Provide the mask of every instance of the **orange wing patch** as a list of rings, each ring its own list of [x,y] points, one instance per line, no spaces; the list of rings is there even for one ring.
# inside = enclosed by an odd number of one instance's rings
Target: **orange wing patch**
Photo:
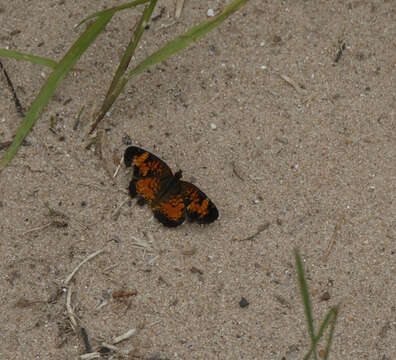
[[[160,188],[160,178],[153,178],[147,177],[149,178],[145,178],[139,179],[136,183],[136,192],[141,196],[147,201],[149,201],[149,203],[156,198],[156,194],[157,194]]]
[[[150,156],[151,155],[147,152],[146,152],[139,156],[135,156],[133,160],[133,165],[138,169],[141,176],[146,176],[149,174],[152,176],[161,176],[165,169],[164,168],[163,164],[157,161],[152,161],[148,160]]]
[[[167,200],[160,201],[158,205],[152,208],[155,218],[163,224],[168,227],[174,227],[179,225],[184,222],[185,218],[185,207],[182,195],[170,196]]]

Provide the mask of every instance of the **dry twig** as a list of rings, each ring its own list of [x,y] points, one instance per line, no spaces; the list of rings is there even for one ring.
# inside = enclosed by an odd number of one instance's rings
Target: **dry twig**
[[[72,287],[73,286],[69,286],[67,290],[66,305],[67,313],[71,323],[73,329],[76,333],[76,330],[78,326],[77,322],[77,318],[75,314],[71,305]]]
[[[125,333],[113,339],[113,344],[116,344],[129,338],[136,334],[136,329],[130,329]]]
[[[335,227],[332,238],[330,242],[326,251],[326,253],[323,257],[322,261],[325,263],[326,263],[329,255],[331,251],[334,246],[336,238],[337,235],[345,218],[345,214],[341,214]]]
[[[105,251],[103,250],[105,249],[101,249],[90,255],[79,264],[71,273],[65,280],[65,285],[69,285],[68,284],[71,280],[75,274],[83,264],[95,257]]]
[[[184,4],[184,0],[177,0],[176,7],[175,16],[176,18],[180,18],[181,14]]]

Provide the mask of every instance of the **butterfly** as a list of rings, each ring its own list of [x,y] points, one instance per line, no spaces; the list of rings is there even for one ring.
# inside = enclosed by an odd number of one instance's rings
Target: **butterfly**
[[[151,153],[138,147],[132,146],[126,149],[124,156],[124,162],[126,167],[133,167],[133,174],[132,179],[129,185],[129,191],[131,198],[138,197],[138,205],[148,204],[151,208],[156,219],[164,225],[168,227],[175,227],[183,223],[187,219],[192,222],[196,222],[200,224],[210,224],[218,218],[219,213],[214,203],[196,186],[188,182],[181,180],[183,171],[179,170],[174,175],[166,163]]]

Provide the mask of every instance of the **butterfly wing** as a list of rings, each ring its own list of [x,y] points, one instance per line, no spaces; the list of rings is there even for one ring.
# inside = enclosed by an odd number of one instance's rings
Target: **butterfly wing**
[[[180,181],[182,195],[184,200],[185,210],[187,214],[189,220],[201,224],[207,224],[211,223],[217,219],[219,215],[218,211],[214,203],[208,198],[206,194],[202,192],[199,188],[192,184],[184,181]]]
[[[127,167],[133,166],[133,176],[129,186],[129,192],[131,197],[133,198],[137,195],[150,204],[156,199],[163,183],[165,178],[171,178],[173,175],[166,163],[151,153],[138,147],[131,146],[126,149],[124,156],[124,162]]]
[[[178,178],[173,178],[172,181],[167,188],[167,192],[162,196],[160,200],[153,202],[151,206],[154,214],[155,218],[159,221],[164,225],[168,227],[175,227],[181,224],[185,221],[185,206],[184,199],[180,191],[180,182]]]

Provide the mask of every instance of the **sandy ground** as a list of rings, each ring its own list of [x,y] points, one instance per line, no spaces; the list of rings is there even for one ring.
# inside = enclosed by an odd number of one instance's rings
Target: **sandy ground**
[[[396,40],[396,2],[392,0],[356,1],[253,1],[202,40],[132,81],[101,125],[101,146],[88,148],[84,137],[94,110],[102,100],[140,10],[132,10],[118,15],[78,64],[78,69],[65,80],[11,165],[0,176],[0,359],[76,359],[85,352],[83,338],[72,331],[66,309],[65,279],[81,261],[99,249],[105,251],[83,265],[72,279],[71,305],[81,326],[86,329],[93,349],[132,328],[137,334],[117,345],[127,359],[302,359],[310,344],[296,278],[292,248],[298,247],[304,257],[316,321],[322,320],[329,308],[340,303],[340,314],[334,338],[331,359],[365,359],[392,360],[396,358],[396,198]],[[139,207],[126,195],[131,173],[122,167],[115,178],[111,177],[125,149],[130,142],[156,153],[175,170],[182,168],[186,179],[197,183],[217,204],[222,218],[208,226],[188,224],[169,230],[154,220],[149,207]],[[122,3],[114,1],[75,1],[0,0],[0,46],[59,60],[81,32],[72,28],[89,13]],[[208,8],[218,12],[226,1],[186,1],[180,20],[175,21],[175,0],[160,0],[155,15],[161,15],[144,35],[135,63],[191,26],[206,19]],[[26,112],[50,71],[46,68],[24,62],[1,59]],[[2,72],[0,79],[0,142],[11,140],[22,120]],[[136,295],[117,297],[118,292],[136,290]],[[250,303],[246,308],[239,307],[242,296]],[[327,259],[323,261],[330,243],[336,239]],[[81,122],[75,122],[82,108]]]

